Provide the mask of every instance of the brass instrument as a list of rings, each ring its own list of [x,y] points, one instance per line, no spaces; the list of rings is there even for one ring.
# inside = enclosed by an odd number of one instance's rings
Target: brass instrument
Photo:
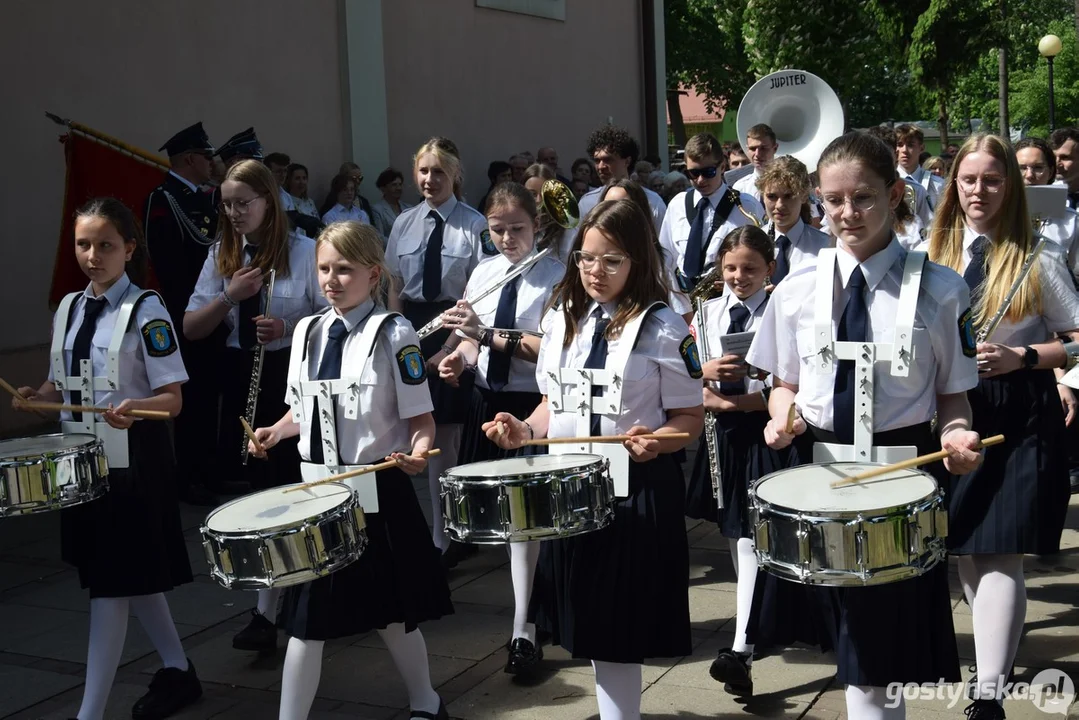
[[[721,475],[718,456],[718,443],[716,435],[716,420],[715,413],[706,410],[704,418],[704,437],[713,496],[719,509],[724,509]],[[701,295],[697,295],[694,300],[697,320],[698,335],[697,342],[702,367],[710,358],[704,309],[704,300]]]
[[[266,344],[260,343],[254,351],[254,359],[250,381],[244,417],[249,426],[253,427],[255,423],[255,416],[260,388],[262,371],[266,349]],[[268,318],[273,295],[275,282],[275,270],[271,269],[269,273],[269,280],[262,314]],[[242,462],[246,467],[249,457],[248,438],[245,434],[242,438]]]

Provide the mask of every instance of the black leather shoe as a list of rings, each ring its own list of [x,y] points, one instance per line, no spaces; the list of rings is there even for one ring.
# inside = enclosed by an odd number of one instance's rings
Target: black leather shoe
[[[233,647],[239,650],[265,652],[274,652],[277,647],[277,628],[272,622],[256,610],[252,610],[252,620],[247,626],[233,637]]]
[[[525,673],[534,668],[543,657],[542,647],[536,645],[524,638],[515,638],[510,642],[508,660],[504,672],[514,675]]]
[[[976,700],[964,710],[965,714],[969,720],[1005,720],[1006,716],[1002,706],[994,700],[984,699]]]
[[[150,683],[148,692],[134,704],[132,711],[133,720],[158,720],[166,718],[198,700],[202,695],[202,688],[197,676],[194,665],[188,660],[188,668],[185,672],[175,668],[163,668],[156,673]]]
[[[433,714],[429,712],[413,710],[410,711],[410,720],[417,718],[424,720],[449,720],[449,716],[445,704],[440,697],[440,704],[437,713]]]
[[[749,697],[753,696],[753,685],[749,661],[751,657],[749,653],[734,652],[731,648],[720,650],[710,667],[709,672],[712,678],[718,682],[723,682],[725,691],[733,695]]]

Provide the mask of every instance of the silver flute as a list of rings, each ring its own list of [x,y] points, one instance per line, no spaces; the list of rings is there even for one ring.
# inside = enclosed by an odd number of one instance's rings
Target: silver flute
[[[254,352],[254,358],[245,411],[245,417],[250,427],[255,428],[255,416],[260,388],[262,371],[266,347],[264,343],[259,343]],[[270,269],[269,279],[263,312],[264,317],[269,317],[275,282],[275,269]],[[249,457],[248,437],[243,433],[242,458],[242,462],[246,467]]]
[[[978,344],[987,342],[1006,315],[1014,298],[1021,288],[1023,283],[1031,271],[1040,253],[1046,244],[1048,239],[1038,233],[1038,240],[1025,261],[998,310],[979,332],[977,338]]]
[[[706,410],[704,417],[704,433],[713,497],[716,501],[718,509],[724,509],[724,502],[722,488],[722,480],[718,456],[718,444],[716,434],[716,418],[714,413]],[[704,310],[704,299],[698,296],[695,300],[695,306],[698,330],[698,348],[702,367],[709,359],[709,350]]]

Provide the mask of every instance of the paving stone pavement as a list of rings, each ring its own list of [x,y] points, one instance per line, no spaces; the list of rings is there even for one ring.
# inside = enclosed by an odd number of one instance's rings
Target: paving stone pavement
[[[432,678],[454,719],[579,720],[598,717],[591,668],[558,648],[545,648],[545,674],[526,684],[502,673],[512,621],[512,595],[506,550],[494,546],[468,558],[449,575],[457,614],[422,626],[430,654]],[[0,520],[0,718],[53,720],[74,717],[80,703],[88,630],[88,601],[73,572],[59,560],[59,515],[49,514]],[[643,714],[656,718],[743,718],[751,716],[833,720],[846,717],[842,688],[835,686],[833,658],[803,647],[759,659],[753,666],[757,694],[749,704],[734,699],[709,677],[707,668],[718,649],[730,645],[734,627],[734,576],[725,538],[705,522],[687,521],[692,558],[690,592],[694,648],[691,657],[651,662],[643,669]],[[183,506],[183,518],[195,581],[167,595],[185,646],[204,684],[204,699],[175,718],[229,720],[276,718],[285,637],[277,654],[267,657],[232,650],[230,637],[245,624],[254,594],[227,591],[209,579],[197,532],[206,510]],[[1028,612],[1025,633],[1017,658],[1017,680],[1030,681],[1041,669],[1060,668],[1079,681],[1079,498],[1074,496],[1060,555],[1027,559]],[[319,694],[310,717],[314,720],[354,718],[392,720],[408,718],[406,691],[376,633],[327,643]],[[143,692],[159,661],[137,621],[132,621],[106,718],[129,719],[131,705]],[[966,678],[973,659],[972,616],[960,597],[953,560],[952,570],[955,625]],[[961,718],[965,700],[918,700],[908,702],[907,718]],[[1004,705],[1010,720],[1047,717],[1029,700],[1010,700]],[[429,508],[425,479],[415,482],[423,508]]]

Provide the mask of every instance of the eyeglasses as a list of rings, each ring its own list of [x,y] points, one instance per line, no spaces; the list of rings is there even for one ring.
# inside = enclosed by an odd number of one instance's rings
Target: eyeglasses
[[[223,200],[219,205],[220,210],[229,215],[234,209],[238,215],[245,215],[249,210],[251,204],[263,197],[260,195],[246,201],[237,200],[235,201]]]
[[[364,175],[360,174],[355,174],[351,176],[350,175],[350,179],[357,184],[361,183],[364,179]]]
[[[1019,167],[1020,171],[1024,173],[1030,171],[1036,174],[1041,174],[1047,172],[1049,168],[1047,164],[1040,164],[1028,165],[1020,164]]]
[[[958,177],[957,182],[961,190],[968,194],[974,194],[979,184],[988,193],[996,193],[1000,191],[1003,186],[1005,181],[1003,177],[995,175],[989,175],[980,177],[968,176]]]
[[[718,172],[718,166],[708,166],[710,167],[686,169],[686,174],[692,179],[696,179],[700,177],[707,179],[711,179],[715,178]]]
[[[584,272],[591,272],[595,267],[598,260],[602,271],[605,275],[613,275],[618,273],[627,257],[622,255],[609,254],[598,256],[578,250],[573,252],[573,259],[575,264]]]
[[[831,212],[841,212],[849,201],[857,212],[867,212],[873,209],[878,199],[878,192],[873,189],[864,189],[856,192],[852,195],[848,196],[841,196],[824,194],[821,199],[827,210]]]

